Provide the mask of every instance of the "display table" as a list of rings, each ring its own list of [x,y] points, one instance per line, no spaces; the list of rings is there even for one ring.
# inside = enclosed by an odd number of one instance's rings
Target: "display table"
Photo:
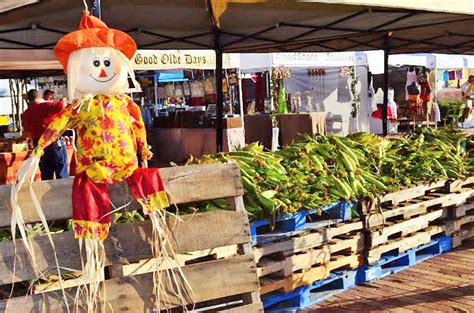
[[[290,144],[294,141],[302,140],[305,134],[311,135],[322,134],[326,134],[326,112],[308,112],[310,113],[292,114],[281,114],[277,115],[280,127],[281,139],[281,144],[284,146]]]
[[[258,114],[256,115],[246,115],[244,119],[245,135],[245,143],[247,144],[255,142],[259,142],[261,144],[266,148],[270,150],[271,149],[272,135],[272,122],[270,114]]]
[[[216,136],[215,119],[209,119],[204,116],[202,112],[182,112],[165,118],[160,117],[154,121],[154,127],[149,131],[148,138],[148,143],[152,146],[154,155],[154,160],[160,162],[181,162],[187,160],[190,156],[197,157],[216,152]],[[245,137],[240,116],[223,119],[223,151],[232,151],[245,145]]]

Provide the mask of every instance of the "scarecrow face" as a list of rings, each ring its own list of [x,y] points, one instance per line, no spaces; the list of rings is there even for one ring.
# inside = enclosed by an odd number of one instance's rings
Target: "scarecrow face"
[[[90,94],[94,95],[101,94],[106,94],[121,93],[128,88],[127,69],[123,62],[123,60],[120,56],[118,51],[112,48],[84,48],[75,52],[71,55],[70,62],[71,65],[75,64],[77,65],[68,68],[68,77],[74,77],[71,82],[75,85],[74,89],[83,94]]]

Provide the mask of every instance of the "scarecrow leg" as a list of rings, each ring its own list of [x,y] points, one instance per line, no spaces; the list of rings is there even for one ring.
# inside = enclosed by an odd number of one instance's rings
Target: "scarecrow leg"
[[[152,234],[151,243],[152,252],[156,266],[153,275],[155,297],[155,309],[159,311],[173,307],[180,306],[184,307],[188,304],[193,303],[192,296],[192,290],[181,269],[180,264],[176,261],[174,248],[172,242],[172,225],[167,224],[166,215],[172,213],[167,213],[166,209],[169,205],[162,180],[158,169],[154,168],[139,168],[130,176],[126,180],[130,187],[132,194],[142,206],[145,214],[149,216],[152,223]]]
[[[81,252],[82,273],[81,277],[83,281],[81,285],[77,290],[76,297],[74,303],[76,312],[82,311],[91,312],[96,312],[105,311],[105,289],[102,299],[99,294],[100,288],[100,284],[103,279],[105,263],[105,253],[103,242],[107,236],[110,223],[110,204],[107,185],[95,183],[83,172],[75,176],[72,195],[73,211],[73,222],[75,238],[79,239],[79,243]],[[85,260],[82,259],[85,253]]]

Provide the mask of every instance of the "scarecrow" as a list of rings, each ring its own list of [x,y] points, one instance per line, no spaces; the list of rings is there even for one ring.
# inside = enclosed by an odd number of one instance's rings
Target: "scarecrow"
[[[166,271],[168,277],[162,278],[173,282],[171,293],[183,299],[188,297],[190,288],[180,268],[173,260],[174,252],[168,239],[171,232],[165,221],[166,209],[169,204],[158,169],[138,167],[137,150],[141,153],[141,157],[145,161],[151,158],[152,154],[147,145],[146,133],[139,106],[123,93],[129,87],[128,76],[132,79],[134,86],[139,89],[130,61],[136,50],[136,44],[130,36],[119,30],[108,28],[106,24],[85,10],[78,30],[70,33],[61,38],[55,47],[54,51],[68,77],[68,94],[71,104],[58,114],[43,134],[30,158],[19,171],[16,184],[12,187],[12,230],[14,238],[16,227],[19,228],[23,241],[32,258],[33,264],[35,259],[17,200],[18,192],[25,182],[31,182],[45,147],[54,142],[69,127],[77,130],[77,173],[74,179],[72,195],[73,221],[74,235],[86,257],[83,266],[84,291],[79,292],[75,300],[76,308],[80,305],[86,307],[88,311],[97,311],[105,308],[105,301],[98,298],[105,259],[103,242],[107,237],[110,224],[111,204],[108,194],[108,186],[125,180],[128,184],[132,194],[142,206],[144,212],[151,220],[153,227],[152,250],[158,261],[154,279],[157,310],[161,302],[160,299],[167,298],[157,268],[174,268]],[[41,208],[31,188],[33,201],[47,231],[49,231]],[[86,294],[86,300],[79,298],[79,294]]]

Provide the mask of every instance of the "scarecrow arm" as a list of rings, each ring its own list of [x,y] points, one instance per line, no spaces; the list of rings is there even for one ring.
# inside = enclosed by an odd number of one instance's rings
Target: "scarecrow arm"
[[[39,138],[38,144],[33,153],[34,156],[40,157],[43,153],[44,149],[57,140],[67,128],[72,128],[74,123],[76,114],[73,109],[73,105],[70,105],[58,113],[51,122],[43,133],[40,139]]]
[[[137,104],[133,102],[131,98],[127,97],[127,104],[128,110],[130,114],[133,119],[132,123],[132,127],[138,144],[138,148],[141,152],[142,158],[143,160],[147,160],[151,158],[152,154],[148,147],[146,136],[146,131],[144,123],[142,117],[141,113],[140,108]]]

